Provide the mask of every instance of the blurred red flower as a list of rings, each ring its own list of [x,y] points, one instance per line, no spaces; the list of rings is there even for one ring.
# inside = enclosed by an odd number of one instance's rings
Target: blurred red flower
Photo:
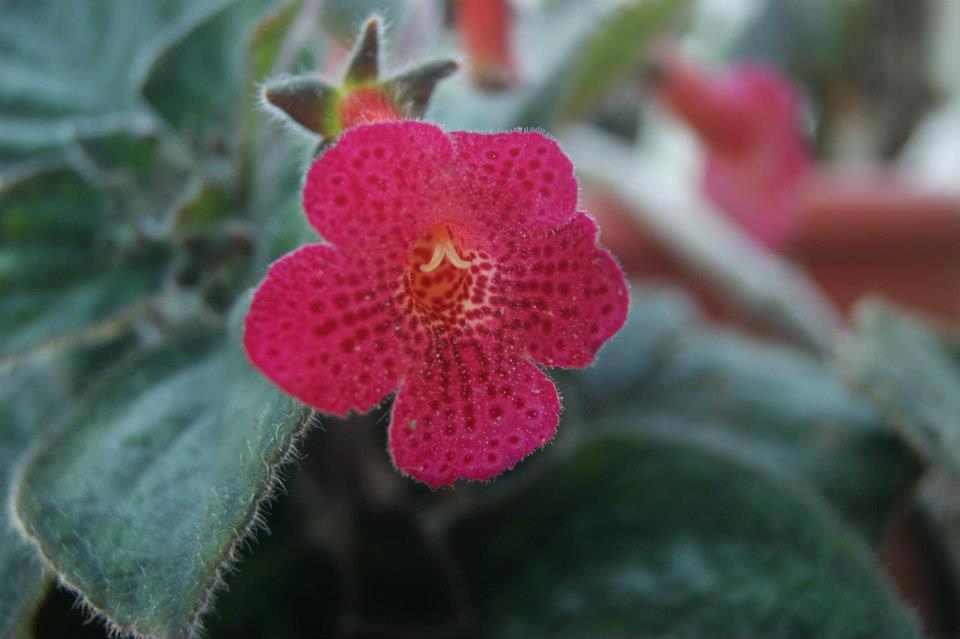
[[[468,62],[471,78],[481,88],[493,90],[504,88],[514,83],[517,78],[511,39],[514,13],[512,8],[507,0],[457,0],[455,24],[468,58]]]
[[[717,73],[707,73],[690,64],[675,49],[663,47],[657,50],[658,80],[655,94],[693,129],[706,147],[707,157],[703,189],[715,204],[738,223],[759,243],[773,249],[781,248],[798,225],[797,192],[813,167],[813,160],[799,128],[800,116],[799,100],[785,78],[773,69],[757,63],[739,63]]]

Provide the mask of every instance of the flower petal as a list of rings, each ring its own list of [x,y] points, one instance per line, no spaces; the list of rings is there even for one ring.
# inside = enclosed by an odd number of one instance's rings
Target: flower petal
[[[392,262],[404,262],[415,239],[428,231],[445,212],[447,176],[452,152],[450,140],[438,127],[426,123],[404,121],[376,123],[352,129],[343,134],[338,142],[315,161],[308,173],[303,194],[303,205],[310,223],[321,236],[345,252],[378,253]]]
[[[461,215],[459,222],[468,228],[473,227],[477,234],[496,237],[513,236],[555,228],[569,220],[575,212],[578,190],[571,163],[554,141],[537,132],[517,132],[486,134],[453,131],[449,136],[454,141],[456,172],[451,190],[458,198]]]
[[[448,485],[458,478],[477,480],[489,479],[509,468],[552,438],[558,422],[559,400],[554,384],[546,375],[525,359],[494,350],[475,341],[472,345],[455,348],[445,346],[431,352],[423,365],[404,380],[395,401],[389,432],[389,447],[395,465],[404,472],[434,487]]]
[[[396,277],[360,258],[348,259],[338,250],[328,245],[313,244],[302,247],[275,262],[256,291],[245,319],[244,344],[252,363],[284,391],[317,410],[338,415],[354,410],[365,412],[377,405],[399,382],[405,360],[394,334],[395,313],[392,297],[396,289]]]
[[[536,362],[546,366],[581,367],[590,364],[601,345],[621,328],[626,318],[628,307],[628,293],[625,279],[620,268],[607,250],[597,246],[597,225],[586,213],[578,213],[574,219],[555,233],[529,245],[522,251],[514,251],[501,257],[498,267],[503,277],[494,282],[494,296],[499,288],[507,299],[503,306],[507,311],[504,321],[506,326],[520,332],[529,356]]]

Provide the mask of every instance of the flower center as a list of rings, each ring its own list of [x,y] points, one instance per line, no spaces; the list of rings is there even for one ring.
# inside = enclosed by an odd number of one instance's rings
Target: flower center
[[[420,271],[427,273],[433,272],[443,263],[445,259],[449,261],[451,265],[458,269],[464,270],[469,268],[470,262],[463,260],[458,253],[450,236],[448,227],[444,224],[434,226],[431,232],[431,241],[433,245],[431,259],[426,263],[419,266]]]
[[[410,304],[409,310],[429,326],[445,325],[449,327],[461,325],[478,315],[477,309],[485,302],[492,267],[487,256],[473,247],[463,246],[463,240],[446,224],[438,224],[418,240],[412,250],[404,281],[405,293]]]

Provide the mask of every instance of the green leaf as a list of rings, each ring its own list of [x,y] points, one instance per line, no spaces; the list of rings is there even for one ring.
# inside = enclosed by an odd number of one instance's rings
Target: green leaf
[[[838,349],[839,366],[846,377],[857,387],[865,391],[883,413],[889,417],[907,441],[929,460],[944,466],[956,476],[960,474],[960,368],[948,345],[920,321],[878,301],[873,300],[859,303],[855,311],[855,335],[842,342]]]
[[[143,95],[156,111],[194,146],[215,154],[222,154],[233,149],[237,142],[235,133],[239,126],[245,104],[254,99],[253,86],[249,84],[247,49],[248,39],[257,21],[272,0],[245,0],[221,3],[219,10],[211,14],[185,37],[158,57],[151,67],[143,86]]]
[[[21,538],[8,519],[7,498],[13,475],[22,457],[35,439],[49,429],[52,416],[65,407],[69,397],[69,383],[60,362],[48,358],[44,360],[34,360],[17,368],[0,371],[0,497],[2,508],[0,512],[0,637],[17,637],[26,635],[26,629],[45,592],[48,580],[46,571],[34,548]]]
[[[732,333],[698,326],[681,297],[638,289],[627,325],[601,353],[596,366],[578,373],[573,379],[590,402],[583,406],[583,429],[596,431],[598,419],[616,428],[673,432],[695,438],[702,438],[763,460],[811,484],[873,541],[878,541],[890,510],[911,488],[920,471],[916,460],[898,441],[872,406],[847,388],[822,361],[797,350],[751,341]]]
[[[224,0],[129,0],[118,3],[105,3],[99,0],[73,0],[67,4],[29,0],[5,1],[0,29],[0,173],[14,163],[43,157],[56,160],[64,147],[74,141],[120,131],[142,133],[155,129],[155,119],[137,95],[142,76],[153,56],[216,8]]]
[[[774,639],[804,637],[903,639],[920,636],[912,614],[897,600],[857,538],[835,520],[828,508],[818,498],[768,469],[711,446],[649,435],[593,441],[503,505],[467,517],[453,530],[454,551],[466,566],[464,573],[490,637],[698,638],[727,637]]]
[[[636,0],[617,6],[579,49],[574,57],[572,70],[564,74],[565,98],[557,110],[561,117],[568,118],[581,114],[628,72],[639,65],[645,58],[652,40],[684,9],[689,6],[688,0]]]
[[[15,509],[21,525],[65,583],[81,594],[85,603],[119,630],[159,636],[189,636],[199,628],[199,617],[209,606],[213,591],[220,585],[224,568],[234,559],[237,545],[256,525],[258,508],[276,482],[278,465],[290,454],[292,443],[305,423],[303,412],[249,366],[239,344],[239,331],[231,331],[225,346],[219,338],[195,336],[140,356],[117,369],[97,386],[66,426],[45,442],[28,462],[15,491]]]
[[[273,71],[284,40],[303,6],[303,0],[289,0],[281,5],[271,14],[266,16],[256,24],[250,38],[250,53],[249,76],[253,82],[260,82],[264,79]]]
[[[75,162],[77,169],[92,186],[96,188],[101,199],[109,200],[117,212],[114,216],[134,227],[142,234],[154,238],[164,237],[172,225],[170,219],[184,200],[191,197],[201,181],[202,171],[196,168],[169,137],[147,136],[138,137],[125,134],[113,134],[83,141],[75,146],[83,160]]]
[[[0,316],[0,332],[5,336],[0,345],[0,357],[25,350],[43,341],[57,338],[109,317],[131,304],[140,296],[158,288],[162,274],[163,257],[146,247],[139,247],[128,255],[123,255],[124,225],[113,218],[113,202],[74,172],[63,170],[33,175],[0,192],[0,297],[5,301]]]
[[[35,174],[0,189],[0,234],[4,248],[16,245],[33,245],[51,243],[55,239],[58,246],[86,249],[95,238],[98,229],[106,220],[98,193],[75,172],[62,170]]]
[[[91,323],[106,322],[134,315],[136,311],[135,302],[139,295],[156,285],[156,276],[125,270],[113,270],[65,289],[46,292],[22,292],[7,298],[0,323],[5,333],[0,355],[21,353],[39,344],[62,340],[66,343],[86,329],[95,330]],[[95,327],[108,330],[106,324]]]

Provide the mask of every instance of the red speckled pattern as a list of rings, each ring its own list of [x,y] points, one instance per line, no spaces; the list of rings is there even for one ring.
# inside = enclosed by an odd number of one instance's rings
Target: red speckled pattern
[[[591,363],[599,347],[620,329],[626,319],[628,292],[621,270],[608,251],[597,247],[598,226],[587,214],[579,213],[568,224],[539,241],[498,254],[499,275],[494,282],[495,303],[503,310],[503,323],[519,335],[528,356],[537,363],[553,367],[582,367]]]
[[[351,410],[365,412],[376,406],[399,382],[404,361],[394,329],[396,314],[389,301],[395,292],[396,273],[389,275],[361,257],[348,260],[333,246],[314,244],[305,246],[283,257],[272,265],[264,281],[257,290],[245,323],[244,343],[251,360],[287,393],[324,412],[342,415]]]
[[[536,132],[484,134],[454,131],[450,136],[455,146],[455,161],[459,169],[453,177],[462,221],[466,228],[474,228],[483,236],[493,238],[504,236],[520,239],[522,235],[555,228],[573,217],[577,201],[578,189],[571,164],[555,142]]]
[[[437,127],[416,122],[393,122],[357,127],[346,132],[339,143],[325,152],[309,169],[302,199],[308,220],[321,237],[347,252],[372,252],[397,265],[404,263],[412,243],[442,217],[444,207],[442,203],[453,148],[446,135]]]
[[[449,484],[457,478],[480,480],[492,478],[550,440],[555,432],[560,407],[558,395],[551,380],[507,343],[468,338],[429,348],[426,357],[408,373],[398,392],[389,429],[389,446],[395,465],[432,486]]]
[[[704,191],[723,211],[736,220],[759,243],[771,248],[781,248],[799,225],[798,189],[814,165],[801,131],[800,102],[787,80],[774,69],[755,63],[742,63],[717,74],[707,74],[687,63],[674,49],[664,49],[658,56],[663,76],[656,93],[697,132],[707,148],[707,159],[704,181]]]
[[[598,348],[624,324],[628,301],[625,279],[609,252],[597,245],[597,226],[587,214],[575,212],[577,187],[570,163],[552,141],[537,133],[446,134],[433,125],[411,122],[364,125],[345,133],[338,144],[316,161],[308,175],[303,201],[311,223],[331,244],[308,245],[276,261],[255,294],[246,318],[244,342],[251,361],[280,388],[317,410],[338,415],[369,409],[398,388],[389,431],[390,454],[399,470],[435,487],[449,484],[459,478],[483,481],[498,474],[553,438],[561,406],[552,382],[535,364],[571,367],[590,364]]]

